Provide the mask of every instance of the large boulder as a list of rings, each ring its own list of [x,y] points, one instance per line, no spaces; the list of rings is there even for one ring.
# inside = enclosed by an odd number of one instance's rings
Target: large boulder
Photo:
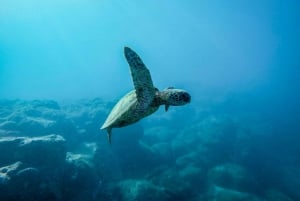
[[[98,187],[98,177],[96,173],[96,170],[92,162],[93,155],[85,154],[79,154],[68,152],[66,159],[66,164],[64,168],[63,183],[67,185],[62,185],[63,193],[62,197],[64,201],[65,200],[81,201],[82,200],[93,200],[93,197]]]
[[[82,100],[78,101],[73,104],[63,105],[62,109],[65,115],[66,122],[71,122],[74,127],[75,131],[72,135],[68,141],[78,142],[79,143],[83,141],[86,142],[92,142],[99,141],[100,137],[102,133],[99,129],[104,121],[111,107],[109,103],[107,103],[100,99],[96,98],[91,100]],[[103,136],[106,137],[106,136],[103,131]],[[105,141],[106,143],[106,138]]]
[[[131,200],[138,201],[151,200],[162,201],[166,201],[170,200],[170,197],[166,191],[162,188],[153,184],[153,183],[147,180],[140,180],[128,179],[130,180],[126,180],[119,182],[118,187],[119,191],[119,195],[120,201],[126,201]]]
[[[230,163],[226,163],[226,164],[219,165],[212,168],[208,173],[208,178],[209,182],[213,184],[221,187],[235,190],[240,191],[252,192],[256,190],[256,188],[254,188],[256,185],[254,178],[245,168],[237,164]]]
[[[64,119],[64,115],[61,110],[57,102],[49,100],[45,100],[25,101],[16,100],[14,101],[1,101],[0,124],[0,130],[6,131],[15,135],[13,136],[37,136],[49,134],[49,133],[62,132],[64,129],[62,125],[66,126]]]
[[[161,167],[154,170],[146,177],[157,185],[163,187],[168,194],[172,199],[183,200],[188,200],[196,196],[200,193],[204,193],[206,189],[206,177],[205,172],[201,168],[193,166],[189,166],[181,168],[171,168],[167,166],[165,167]]]
[[[23,197],[27,195],[24,195],[29,193],[27,190],[35,183],[38,177],[39,172],[36,168],[23,166],[25,165],[19,161],[0,168],[0,200],[12,200],[16,199],[17,201],[21,196]],[[26,192],[25,194],[23,193]]]
[[[221,201],[263,201],[263,199],[261,199],[251,194],[246,193],[230,189],[228,189],[216,186],[212,186],[208,194],[208,200]]]
[[[16,171],[19,169],[22,164],[22,163],[18,161],[18,162],[5,166],[0,168],[0,190],[2,186],[2,189],[4,185],[8,183],[12,176],[16,175]]]
[[[161,163],[160,159],[156,157],[153,153],[143,147],[139,142],[143,135],[143,128],[139,124],[135,124],[121,129],[113,129],[112,139],[112,143],[113,144],[109,145],[106,138],[105,141],[105,146],[99,146],[99,149],[96,154],[96,157],[101,158],[105,157],[102,155],[110,155],[109,161],[105,161],[105,163],[111,164],[111,160],[115,160],[122,171],[122,175],[127,178],[134,177],[141,177],[146,174],[159,164]],[[100,163],[96,162],[99,164],[103,163],[104,161],[100,161]]]
[[[30,166],[43,167],[51,168],[52,167],[57,167],[64,163],[66,154],[65,144],[65,140],[61,135],[50,135],[38,137],[0,137],[0,165],[1,166],[13,163],[17,161],[20,161]]]
[[[29,166],[19,161],[0,168],[0,200],[16,200],[20,201],[35,200],[60,200],[61,196],[61,191],[59,183],[61,183],[60,176],[57,171],[53,171],[42,169],[36,168],[38,167]]]
[[[278,184],[287,194],[295,200],[300,200],[300,194],[299,190],[300,186],[300,172],[299,167],[292,166],[290,167],[286,167],[282,168],[281,178],[279,178],[280,184]]]
[[[0,186],[0,200],[17,200],[21,201],[32,200],[62,200],[64,191],[63,184],[63,175],[69,175],[69,173],[64,171],[66,166],[65,159],[66,155],[65,140],[62,136],[56,135],[46,135],[48,136],[32,137],[1,137],[0,140]]]
[[[290,198],[290,197],[283,193],[279,191],[274,189],[269,189],[271,190],[267,190],[265,194],[265,197],[267,201],[292,201],[294,200]]]

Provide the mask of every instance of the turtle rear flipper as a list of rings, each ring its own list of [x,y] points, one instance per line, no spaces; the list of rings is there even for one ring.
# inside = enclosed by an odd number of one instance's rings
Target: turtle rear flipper
[[[124,47],[124,53],[128,63],[130,67],[131,74],[136,92],[138,103],[138,108],[142,110],[146,109],[150,104],[153,100],[156,91],[152,81],[150,72],[149,71],[141,59],[138,55],[138,54],[128,47]]]
[[[107,129],[107,136],[109,144],[111,144],[111,137],[112,129],[113,128],[109,127]]]

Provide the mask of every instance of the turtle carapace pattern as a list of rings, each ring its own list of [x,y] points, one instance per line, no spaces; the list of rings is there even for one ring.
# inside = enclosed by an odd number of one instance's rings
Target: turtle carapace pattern
[[[131,91],[121,98],[111,111],[101,128],[107,130],[108,138],[109,143],[111,143],[111,138],[112,128],[118,128],[126,126],[132,124],[149,115],[153,113],[158,109],[160,105],[165,105],[165,110],[167,111],[170,105],[176,106],[184,105],[191,102],[191,97],[187,91],[180,89],[176,89],[173,87],[169,87],[162,91],[159,91],[153,84],[150,72],[147,68],[138,54],[128,47],[125,47],[124,50],[125,57],[129,65],[134,86],[134,90]]]

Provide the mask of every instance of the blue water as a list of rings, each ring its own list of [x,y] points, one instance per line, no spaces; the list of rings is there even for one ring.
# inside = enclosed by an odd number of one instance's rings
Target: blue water
[[[268,0],[247,2],[239,1],[176,1],[121,1],[117,0],[85,1],[31,0],[22,2],[2,0],[0,8],[0,200],[176,200],[198,201],[209,200],[300,200],[300,150],[299,146],[300,120],[299,92],[300,80],[300,26],[300,4],[297,0],[275,1]],[[124,46],[129,46],[139,54],[150,71],[155,86],[161,90],[171,86],[187,90],[192,96],[191,104],[180,107],[171,107],[167,113],[162,107],[154,114],[133,125],[119,129],[113,129],[112,145],[108,144],[105,131],[99,129],[115,103],[126,93],[133,89],[129,68],[123,53]]]

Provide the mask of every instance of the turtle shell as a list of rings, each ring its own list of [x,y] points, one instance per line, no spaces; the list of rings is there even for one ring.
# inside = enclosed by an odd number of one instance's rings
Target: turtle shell
[[[137,99],[136,95],[135,90],[132,90],[119,100],[117,104],[114,107],[108,116],[106,120],[100,129],[104,129],[110,127],[121,127],[137,121],[136,118],[133,117],[134,109],[137,103]]]
[[[105,129],[110,127],[113,128],[123,127],[136,122],[145,117],[155,112],[159,107],[159,105],[150,105],[146,108],[142,109],[139,109],[137,96],[135,90],[128,92],[123,98],[122,97],[114,107],[108,116],[101,129]]]

